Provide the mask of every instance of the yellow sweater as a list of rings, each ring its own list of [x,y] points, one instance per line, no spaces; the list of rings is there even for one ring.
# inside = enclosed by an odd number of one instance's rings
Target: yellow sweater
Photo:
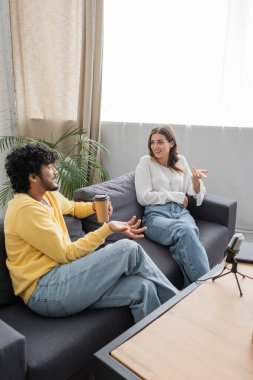
[[[44,197],[51,207],[45,205],[35,200],[25,193],[16,194],[13,199],[9,202],[4,223],[6,249],[7,253],[7,259],[6,263],[10,273],[15,294],[21,296],[26,303],[32,294],[40,278],[53,268],[61,264],[68,263],[96,250],[112,232],[106,223],[95,231],[87,234],[83,237],[74,242],[71,242],[64,220],[63,215],[68,214],[80,218],[86,217],[94,213],[91,202],[78,202],[70,201],[63,196],[58,192],[47,192]]]

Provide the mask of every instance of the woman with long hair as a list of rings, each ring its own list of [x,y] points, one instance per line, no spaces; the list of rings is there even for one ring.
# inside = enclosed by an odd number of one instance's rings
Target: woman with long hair
[[[183,272],[186,286],[195,281],[210,270],[206,252],[199,239],[199,231],[193,218],[187,209],[189,195],[196,197],[197,206],[201,205],[206,191],[202,178],[206,177],[207,170],[197,170],[194,166],[191,171],[184,156],[178,154],[177,149],[177,144],[174,132],[169,125],[156,125],[151,132],[148,141],[149,155],[143,156],[140,160],[137,166],[135,176],[135,185],[138,202],[145,207],[144,215],[142,220],[143,226],[147,227],[145,234],[148,238],[169,247],[171,253],[173,258],[180,266]]]

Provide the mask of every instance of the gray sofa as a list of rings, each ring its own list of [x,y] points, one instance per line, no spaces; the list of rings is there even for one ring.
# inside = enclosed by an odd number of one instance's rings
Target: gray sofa
[[[0,224],[0,380],[23,380],[88,379],[93,372],[94,361],[93,355],[96,351],[134,324],[129,308],[102,309],[96,310],[88,309],[72,317],[51,319],[38,316],[27,308],[20,299],[14,296],[8,271],[5,264],[6,255],[4,242],[3,225],[3,219]],[[236,215],[236,202],[232,200],[218,196],[207,194],[201,207],[196,208],[194,199],[190,199],[189,206],[190,211],[194,217],[200,230],[200,239],[205,247],[207,252],[211,267],[221,260],[228,243],[234,232]],[[112,180],[75,191],[74,199],[78,201],[90,201],[96,193],[109,193],[114,209],[113,220],[129,220],[132,215],[142,217],[143,209],[136,200],[134,185],[134,173],[130,173]],[[180,289],[183,284],[183,277],[179,266],[173,261],[167,248],[145,238],[138,241],[157,265],[174,284]],[[73,240],[98,227],[95,215],[80,221],[67,215],[65,218],[70,235]],[[113,234],[107,239],[106,244],[122,238],[122,235]]]

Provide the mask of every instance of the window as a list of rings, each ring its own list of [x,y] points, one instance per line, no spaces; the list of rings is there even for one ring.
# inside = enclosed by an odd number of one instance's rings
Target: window
[[[253,2],[248,0],[105,0],[105,20],[102,101],[101,120],[110,121],[143,122],[210,125],[253,126]]]

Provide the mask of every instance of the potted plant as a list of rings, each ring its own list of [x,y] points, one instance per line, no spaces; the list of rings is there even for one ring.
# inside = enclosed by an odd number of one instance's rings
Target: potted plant
[[[76,189],[90,185],[93,183],[94,174],[99,180],[104,181],[110,178],[107,172],[97,159],[97,152],[101,152],[108,156],[108,150],[100,143],[88,138],[85,130],[69,128],[56,142],[46,140],[41,138],[36,138],[17,136],[4,136],[0,137],[0,152],[3,152],[12,148],[25,145],[29,143],[34,144],[38,143],[45,146],[58,153],[59,157],[56,163],[56,167],[58,171],[59,191],[65,196],[72,200],[73,192]],[[3,183],[3,187],[0,191],[0,206],[3,207],[9,199],[13,198],[13,192],[9,179]],[[69,145],[65,142],[74,137],[75,142]],[[62,149],[63,142],[68,146]]]

